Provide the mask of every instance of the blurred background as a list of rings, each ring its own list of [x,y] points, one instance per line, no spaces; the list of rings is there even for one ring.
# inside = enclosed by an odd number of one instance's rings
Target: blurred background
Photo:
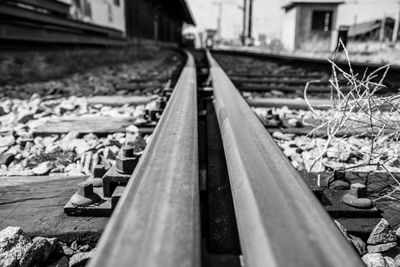
[[[206,46],[207,37],[213,39],[213,45],[221,48],[234,46],[239,48],[244,45],[243,49],[259,49],[275,53],[304,54],[308,56],[322,56],[331,53],[337,49],[338,38],[342,39],[350,53],[366,61],[386,61],[393,56],[393,51],[398,54],[397,45],[399,26],[400,2],[395,0],[384,0],[376,1],[372,0],[316,1],[305,0],[299,1],[262,0],[187,0],[197,23],[197,27],[191,26],[184,27],[184,33],[187,39],[193,39],[196,47],[202,47]]]

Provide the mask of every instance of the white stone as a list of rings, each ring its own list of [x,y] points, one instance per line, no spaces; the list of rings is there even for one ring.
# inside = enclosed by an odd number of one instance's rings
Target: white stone
[[[387,263],[382,254],[378,253],[366,253],[362,258],[363,261],[366,266],[367,267],[389,267]]]

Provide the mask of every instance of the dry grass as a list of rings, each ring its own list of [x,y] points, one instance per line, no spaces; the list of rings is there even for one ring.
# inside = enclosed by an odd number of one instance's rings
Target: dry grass
[[[322,130],[326,131],[327,137],[324,147],[320,150],[318,155],[313,161],[309,172],[315,164],[319,173],[327,166],[327,153],[332,143],[338,143],[342,144],[346,151],[350,151],[360,159],[357,163],[334,167],[334,171],[346,171],[365,168],[371,171],[373,169],[387,172],[398,184],[395,189],[397,190],[400,185],[400,183],[390,171],[390,166],[400,156],[400,151],[387,151],[388,144],[394,144],[398,142],[400,134],[400,119],[399,104],[400,96],[396,95],[388,96],[379,96],[378,92],[385,87],[383,82],[389,69],[389,65],[383,66],[369,73],[365,71],[362,76],[353,72],[350,59],[346,49],[342,43],[346,56],[349,70],[347,71],[337,66],[333,60],[328,59],[332,66],[332,75],[330,80],[331,90],[331,98],[334,103],[332,109],[325,111],[320,111],[312,107],[307,98],[307,92],[309,85],[315,81],[307,83],[304,93],[304,97],[307,102],[316,122],[313,126],[316,128],[309,134],[315,137],[315,133]],[[368,147],[358,145],[353,143],[354,138],[344,138],[355,134],[353,133],[358,131],[358,135],[367,136],[369,141]],[[342,89],[343,85],[351,88],[345,93]]]

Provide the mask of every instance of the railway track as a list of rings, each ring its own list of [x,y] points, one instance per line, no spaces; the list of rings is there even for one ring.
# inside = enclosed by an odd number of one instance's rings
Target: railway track
[[[89,174],[89,164],[95,163],[92,177],[78,185],[78,190],[63,209],[71,223],[86,221],[80,230],[93,222],[106,222],[111,217],[101,237],[89,266],[355,266],[363,266],[362,255],[370,256],[378,251],[393,261],[398,250],[396,233],[383,218],[391,217],[390,223],[396,220],[396,201],[371,204],[371,198],[379,198],[396,184],[383,174],[340,171],[316,173],[300,170],[297,159],[311,155],[313,147],[324,140],[322,136],[303,140],[310,129],[299,125],[290,125],[288,121],[307,114],[308,104],[297,98],[297,90],[284,92],[274,88],[267,92],[239,90],[244,83],[281,87],[281,83],[291,87],[300,87],[310,79],[318,78],[325,87],[329,74],[304,67],[253,61],[246,65],[238,57],[233,64],[230,58],[207,52],[186,53],[186,62],[172,90],[170,81],[161,89],[162,81],[156,85],[158,97],[151,96],[152,103],[143,115],[143,120],[152,123],[147,130],[138,124],[134,133],[119,134],[117,149],[122,148],[114,161],[106,161],[99,167],[96,160],[106,155],[96,153],[98,157],[83,158]],[[133,103],[151,101],[138,96],[128,97],[103,96],[91,98],[89,102],[109,104],[117,101],[121,111]],[[310,102],[323,113],[329,111],[335,103],[327,99],[330,91],[312,92]],[[137,151],[129,138],[146,130],[145,151]],[[122,89],[131,86],[137,92],[148,80],[140,77],[121,85]],[[71,121],[65,129],[73,125],[80,131],[94,121]],[[113,123],[106,118],[96,123],[95,127]],[[87,228],[101,232],[104,226],[97,224]],[[368,203],[368,207],[358,207],[347,203]],[[126,130],[119,123],[112,133]],[[382,104],[382,110],[386,112],[392,108]],[[383,236],[390,237],[390,242],[379,240]],[[73,181],[67,181],[74,194]],[[349,153],[347,160],[353,160],[355,156]],[[363,184],[370,186],[367,193]]]
[[[332,266],[364,266],[359,256],[342,234],[303,179],[277,145],[228,77],[210,53],[196,55],[196,60],[189,54],[185,66],[153,134],[152,138],[125,188],[114,189],[122,195],[98,244],[98,250],[88,266],[129,266],[133,264],[143,266],[243,266]]]

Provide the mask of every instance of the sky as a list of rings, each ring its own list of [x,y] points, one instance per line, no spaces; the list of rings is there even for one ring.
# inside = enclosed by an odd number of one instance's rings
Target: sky
[[[187,0],[196,21],[198,30],[203,30],[207,28],[217,29],[217,20],[219,11],[218,2],[222,2],[222,26],[221,33],[224,38],[230,39],[237,38],[242,31],[242,26],[243,14],[240,8],[243,4],[243,0]],[[355,22],[359,23],[388,16],[395,17],[398,12],[400,6],[397,0],[344,0],[345,4],[340,6],[338,12],[338,22],[342,25],[350,25]],[[284,11],[281,7],[289,1],[283,0],[254,0],[254,5],[253,12],[254,16],[253,23],[254,27],[253,36],[256,37],[260,34],[264,34],[271,39],[281,37],[282,27],[282,23],[284,15]]]

